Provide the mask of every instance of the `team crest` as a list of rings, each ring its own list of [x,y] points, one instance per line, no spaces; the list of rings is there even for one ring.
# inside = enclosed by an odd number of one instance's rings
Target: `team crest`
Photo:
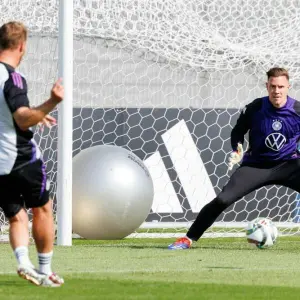
[[[282,128],[282,124],[281,121],[277,120],[274,120],[272,124],[272,126],[273,130],[278,131]]]

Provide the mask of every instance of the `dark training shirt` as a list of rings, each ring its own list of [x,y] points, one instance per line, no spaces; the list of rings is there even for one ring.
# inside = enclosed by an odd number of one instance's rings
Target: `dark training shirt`
[[[0,175],[8,174],[13,170],[17,169],[25,165],[33,162],[40,158],[41,154],[36,144],[33,139],[33,132],[29,129],[24,131],[19,128],[13,117],[13,113],[20,107],[29,107],[29,101],[27,95],[27,86],[25,78],[12,67],[4,63],[0,62]]]
[[[300,132],[300,102],[292,98],[288,97],[285,106],[281,108],[275,108],[269,100],[269,96],[256,99],[245,107],[239,117],[236,124],[233,129],[231,135],[231,144],[234,151],[237,149],[237,143],[244,143],[244,136],[249,130],[249,147],[243,158],[243,163],[255,163],[283,161],[300,158],[300,154],[297,149]]]

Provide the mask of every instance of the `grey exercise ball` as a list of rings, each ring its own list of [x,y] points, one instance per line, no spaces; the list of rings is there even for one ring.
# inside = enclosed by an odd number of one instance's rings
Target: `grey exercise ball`
[[[101,145],[88,148],[82,151],[73,158],[73,209],[72,214],[73,232],[87,239],[121,239],[134,232],[143,222],[149,214],[153,202],[154,192],[152,179],[147,168],[139,158],[131,152],[121,147],[106,145]]]

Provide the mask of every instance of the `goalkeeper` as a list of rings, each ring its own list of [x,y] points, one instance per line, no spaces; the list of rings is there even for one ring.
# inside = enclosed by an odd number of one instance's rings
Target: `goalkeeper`
[[[299,182],[300,174],[300,153],[298,147],[298,143],[300,132],[300,102],[288,96],[288,92],[290,87],[288,71],[282,68],[271,68],[267,73],[267,79],[266,87],[268,92],[268,96],[256,99],[245,107],[241,113],[231,133],[231,143],[233,151],[230,155],[227,169],[232,170],[233,166],[241,163],[217,197],[202,208],[197,217],[185,236],[176,240],[173,244],[169,245],[169,249],[186,249],[190,248],[193,241],[197,241],[203,234],[215,221],[222,212],[234,203],[251,192],[264,186],[275,184],[284,186],[292,189],[300,193],[300,186]],[[244,155],[243,151],[244,135],[249,131],[249,147]]]

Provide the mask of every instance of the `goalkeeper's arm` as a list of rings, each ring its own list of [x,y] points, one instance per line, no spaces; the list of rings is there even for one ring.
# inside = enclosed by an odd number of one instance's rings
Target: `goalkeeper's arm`
[[[231,145],[233,150],[230,155],[228,162],[228,170],[232,170],[233,166],[241,161],[243,157],[244,152],[243,149],[244,137],[247,132],[249,129],[249,117],[247,111],[247,106],[246,106],[241,113],[238,119],[236,124],[232,130],[231,135]]]

